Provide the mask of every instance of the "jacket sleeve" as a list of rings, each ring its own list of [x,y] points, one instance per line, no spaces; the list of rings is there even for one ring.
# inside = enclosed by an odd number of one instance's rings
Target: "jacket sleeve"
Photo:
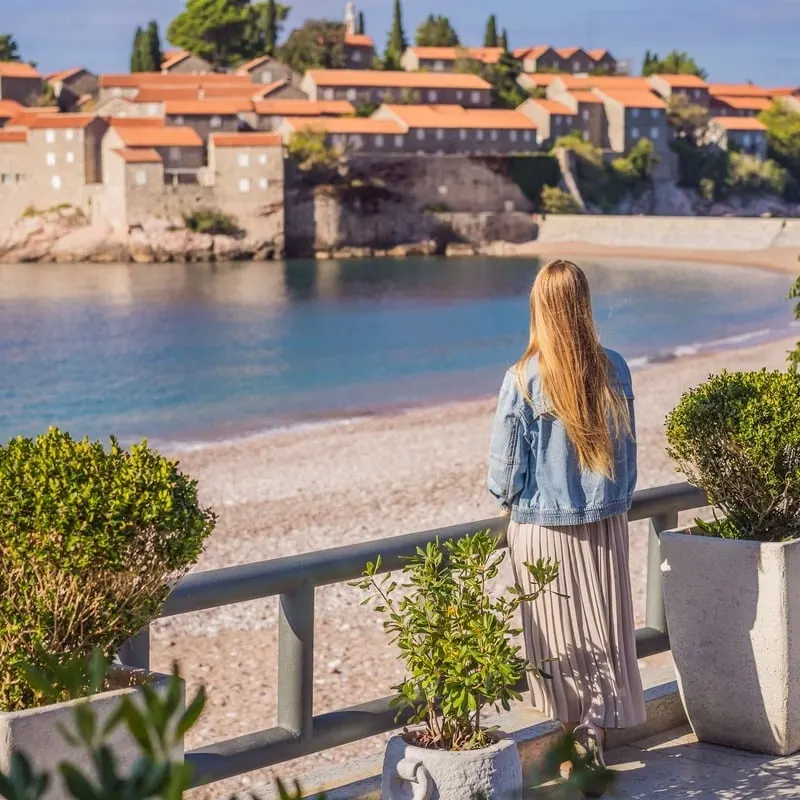
[[[631,437],[626,444],[628,449],[628,469],[629,483],[628,490],[631,495],[635,489],[638,477],[637,458],[637,451],[636,428],[634,399],[631,396],[628,400],[629,417],[630,421]]]
[[[529,443],[525,418],[525,401],[520,392],[513,372],[509,371],[506,375],[500,392],[491,437],[488,477],[488,489],[504,509],[510,509],[516,498],[523,489],[529,460]]]

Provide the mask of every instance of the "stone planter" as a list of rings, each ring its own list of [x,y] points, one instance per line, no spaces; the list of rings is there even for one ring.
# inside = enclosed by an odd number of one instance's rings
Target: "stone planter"
[[[58,768],[59,763],[69,762],[90,775],[95,775],[84,748],[71,746],[58,731],[60,725],[74,731],[74,708],[79,703],[88,701],[92,706],[99,724],[103,724],[117,708],[121,698],[137,694],[137,686],[146,681],[156,689],[165,691],[170,677],[163,675],[119,668],[112,671],[110,681],[113,688],[106,692],[90,697],[22,711],[0,712],[0,771],[6,772],[10,769],[12,754],[18,750],[27,756],[35,771],[50,774],[50,784],[42,800],[60,800],[71,797],[63,783]],[[121,724],[107,741],[123,774],[133,766],[140,754],[138,747],[125,726]],[[183,760],[182,750],[173,755],[178,760]]]
[[[661,534],[661,553],[665,606],[671,646],[686,714],[700,741],[782,756],[800,751],[800,551],[800,541],[761,544],[753,541],[729,540],[672,531]]]
[[[478,750],[456,752],[421,748],[407,743],[401,736],[393,736],[388,743],[383,762],[381,796],[382,800],[473,800],[477,796],[515,800],[522,797],[522,769],[516,743],[512,739],[502,738],[494,745]]]

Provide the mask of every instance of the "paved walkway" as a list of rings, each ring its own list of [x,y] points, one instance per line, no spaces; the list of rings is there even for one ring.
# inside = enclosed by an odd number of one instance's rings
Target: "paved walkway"
[[[800,754],[785,758],[775,758],[699,743],[689,729],[685,727],[608,753],[609,766],[618,772],[618,780],[608,797],[629,800],[677,800],[681,799],[704,800],[719,798],[726,800],[770,800],[774,798],[800,798]],[[533,793],[533,797],[545,799],[547,793]]]

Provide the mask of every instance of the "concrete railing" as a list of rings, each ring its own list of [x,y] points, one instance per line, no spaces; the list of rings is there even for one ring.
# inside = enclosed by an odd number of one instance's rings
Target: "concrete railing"
[[[186,759],[195,769],[195,786],[213,782],[393,730],[403,723],[388,697],[314,716],[313,708],[314,611],[316,587],[355,580],[361,576],[366,563],[380,556],[382,573],[402,568],[405,559],[431,541],[459,538],[487,529],[501,536],[499,546],[504,547],[507,518],[501,517],[433,530],[188,575],[174,588],[163,610],[164,617],[275,596],[279,604],[278,639],[278,723],[275,727],[204,746],[186,754]],[[635,493],[629,520],[650,519],[645,626],[636,632],[638,658],[669,650],[662,594],[658,534],[678,525],[678,512],[703,507],[708,503],[702,490],[685,483],[653,488]],[[145,631],[125,646],[119,658],[129,666],[149,668],[149,631]]]

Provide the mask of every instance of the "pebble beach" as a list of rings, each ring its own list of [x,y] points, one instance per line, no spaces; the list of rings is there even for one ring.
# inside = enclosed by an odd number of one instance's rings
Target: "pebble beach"
[[[181,468],[198,479],[202,500],[216,509],[220,521],[196,569],[205,570],[354,543],[495,516],[496,510],[485,489],[488,438],[495,400],[487,398],[381,416],[278,432],[179,454]],[[190,691],[203,683],[209,695],[205,713],[188,738],[187,749],[275,725],[276,699],[276,601],[269,599],[158,621],[152,628],[152,666],[166,671],[177,659]],[[386,695],[402,676],[402,666],[386,643],[378,616],[360,605],[359,591],[343,584],[316,590],[315,714]],[[663,420],[684,391],[723,369],[782,368],[793,340],[781,340],[750,348],[684,358],[634,371],[639,449],[639,489],[682,480],[664,453]],[[383,738],[376,738],[193,791],[192,798],[222,797],[271,780],[276,775],[292,780],[332,762],[381,751]],[[643,620],[646,566],[646,522],[631,525],[631,568],[637,621]]]

